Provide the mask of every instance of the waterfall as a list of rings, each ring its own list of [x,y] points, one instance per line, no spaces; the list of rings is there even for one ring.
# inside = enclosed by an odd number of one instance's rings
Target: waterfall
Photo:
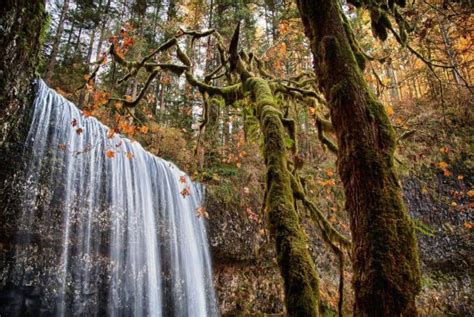
[[[81,111],[39,79],[31,124],[25,147],[25,175],[22,181],[15,239],[14,262],[9,266],[4,289],[16,287],[2,304],[9,315],[22,315],[26,312],[40,315],[123,316],[214,316],[218,314],[214,294],[210,259],[204,219],[196,214],[202,199],[201,188],[174,165],[147,152],[138,143],[118,135],[108,135],[109,129],[94,118],[81,116]],[[14,297],[21,295],[25,299],[20,305]]]

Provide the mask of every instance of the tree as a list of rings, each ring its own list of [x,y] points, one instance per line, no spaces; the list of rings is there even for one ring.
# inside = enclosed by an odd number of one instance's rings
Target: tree
[[[341,248],[348,248],[351,242],[339,233],[307,197],[298,172],[301,167],[298,157],[295,122],[283,110],[284,103],[292,101],[303,103],[309,100],[311,104],[320,98],[316,92],[305,87],[309,82],[304,75],[288,84],[284,84],[279,80],[272,77],[265,69],[261,60],[252,53],[248,54],[244,51],[238,52],[239,26],[234,33],[230,44],[229,53],[225,49],[222,36],[213,29],[202,32],[181,30],[178,34],[167,41],[140,60],[127,60],[124,54],[124,45],[130,42],[126,35],[113,38],[110,52],[112,59],[126,71],[120,82],[136,77],[139,72],[147,74],[147,78],[134,98],[110,98],[101,103],[114,105],[120,103],[120,109],[127,110],[136,107],[140,102],[153,81],[159,73],[166,72],[179,76],[184,74],[188,83],[199,90],[204,100],[204,113],[213,101],[230,105],[237,101],[247,100],[250,105],[252,114],[258,121],[263,138],[264,158],[266,169],[266,185],[262,209],[268,217],[269,229],[276,243],[277,258],[285,286],[286,305],[289,316],[319,316],[319,278],[307,246],[307,237],[301,226],[300,217],[296,209],[296,202],[300,201],[310,213],[314,222],[320,227],[324,239],[341,259],[341,268],[343,263]],[[195,77],[191,60],[179,44],[182,37],[190,37],[192,43],[209,35],[214,38],[220,56],[218,65],[201,80]],[[227,85],[215,86],[208,83],[215,76],[223,76],[228,78]],[[170,49],[175,49],[177,63],[159,62],[158,55],[163,53],[165,60],[170,61]],[[87,80],[92,82],[100,64]]]
[[[0,63],[0,145],[3,145],[7,138],[19,121],[19,109],[24,109],[29,105],[31,94],[29,94],[31,87],[31,81],[37,73],[42,60],[41,48],[46,32],[48,19],[44,9],[44,1],[8,0],[0,7],[0,26],[2,30],[2,35],[0,38],[0,44],[5,50]]]
[[[337,0],[298,0],[297,2],[315,60],[314,67],[319,81],[319,85],[330,105],[332,122],[336,131],[338,147],[338,171],[344,186],[346,198],[346,208],[350,217],[353,245],[354,290],[355,294],[354,315],[359,316],[416,316],[415,297],[420,289],[420,276],[417,247],[413,224],[403,204],[400,184],[395,170],[393,157],[396,144],[395,134],[383,107],[370,90],[362,75],[364,57],[358,49],[341,7]],[[386,16],[379,15],[374,27],[385,29]]]

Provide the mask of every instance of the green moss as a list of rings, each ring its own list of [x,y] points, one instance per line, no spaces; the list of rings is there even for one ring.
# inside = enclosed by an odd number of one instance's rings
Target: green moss
[[[287,164],[287,151],[285,143],[286,134],[282,121],[282,114],[277,107],[276,101],[266,80],[260,78],[250,77],[245,82],[245,89],[251,92],[255,105],[255,111],[260,123],[260,128],[264,137],[264,157],[267,170],[266,177],[266,193],[265,205],[268,211],[268,221],[270,225],[270,231],[276,243],[277,258],[285,286],[285,296],[286,305],[289,316],[319,316],[319,278],[314,264],[310,256],[307,245],[307,238],[300,224],[300,220],[294,206],[294,200],[291,177]]]
[[[319,1],[299,0],[298,4],[307,33],[311,35],[311,48],[318,62],[316,70],[320,78],[320,85],[330,103],[332,121],[335,128],[338,141],[338,169],[344,186],[346,197],[346,207],[350,216],[354,255],[353,256],[355,300],[354,316],[415,316],[415,297],[420,288],[420,275],[416,242],[413,224],[403,204],[401,190],[394,166],[395,134],[383,106],[373,95],[365,81],[351,39],[350,30],[345,28],[341,10],[337,1]],[[386,27],[390,26],[390,22],[382,12],[372,10],[371,17],[376,34],[382,39],[386,38]]]

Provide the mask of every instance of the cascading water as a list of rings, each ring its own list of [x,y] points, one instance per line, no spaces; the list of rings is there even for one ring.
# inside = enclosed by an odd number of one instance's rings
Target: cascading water
[[[201,192],[182,171],[172,164],[148,153],[137,143],[116,135],[111,138],[106,127],[93,118],[84,118],[74,105],[47,87],[44,82],[38,81],[33,117],[24,155],[27,159],[25,177],[23,182],[13,261],[4,272],[3,294],[10,289],[9,295],[2,295],[2,311],[15,315],[29,313],[47,315],[174,316],[213,316],[218,314],[212,284],[211,266],[204,220],[195,214],[201,202]],[[24,298],[19,304],[17,296]]]

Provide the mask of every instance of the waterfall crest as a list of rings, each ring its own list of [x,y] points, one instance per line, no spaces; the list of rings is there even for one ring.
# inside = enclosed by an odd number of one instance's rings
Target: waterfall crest
[[[75,106],[39,80],[32,121],[25,148],[25,179],[22,186],[20,213],[18,220],[14,261],[8,272],[8,284],[29,288],[31,294],[40,298],[40,307],[27,308],[11,303],[10,313],[21,315],[30,308],[43,315],[172,316],[214,316],[218,314],[213,290],[210,258],[204,220],[195,214],[201,203],[201,189],[173,164],[150,154],[137,143],[117,135],[108,138],[108,128],[93,118],[85,118]],[[109,150],[113,157],[107,156]]]

